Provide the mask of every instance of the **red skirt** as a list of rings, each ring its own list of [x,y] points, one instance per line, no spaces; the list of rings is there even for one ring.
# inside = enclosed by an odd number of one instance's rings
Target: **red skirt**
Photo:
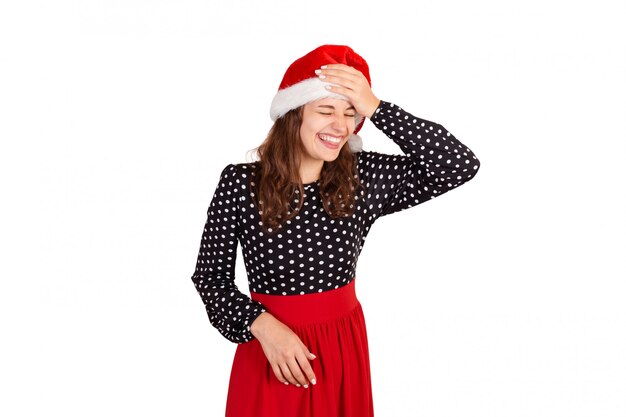
[[[317,358],[309,360],[317,380],[315,385],[309,383],[308,388],[286,385],[278,380],[264,353],[259,341],[255,338],[248,342],[237,345],[231,372],[226,408],[226,417],[373,417],[373,406],[367,333],[362,307],[355,294],[355,279],[343,287],[323,292],[300,295],[270,295],[251,292],[251,298],[262,303],[271,314],[290,328]]]

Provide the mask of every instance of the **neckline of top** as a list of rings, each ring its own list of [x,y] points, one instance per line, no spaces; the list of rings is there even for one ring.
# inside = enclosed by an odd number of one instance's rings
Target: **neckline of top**
[[[312,182],[303,184],[304,187],[311,186],[316,184],[319,183],[320,179],[318,179]]]

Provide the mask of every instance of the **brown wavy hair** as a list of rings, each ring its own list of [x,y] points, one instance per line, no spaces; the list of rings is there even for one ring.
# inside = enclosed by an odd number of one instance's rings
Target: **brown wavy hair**
[[[253,193],[253,201],[261,215],[263,230],[267,233],[275,232],[283,223],[298,215],[303,205],[303,199],[297,197],[303,195],[304,190],[299,171],[301,156],[306,151],[300,137],[300,130],[304,105],[291,110],[275,121],[263,143],[255,149],[259,160],[255,164],[254,184],[249,186]],[[326,212],[333,218],[352,216],[355,210],[355,196],[361,186],[356,164],[356,158],[347,143],[341,149],[337,158],[331,162],[324,162],[319,182],[320,198]]]

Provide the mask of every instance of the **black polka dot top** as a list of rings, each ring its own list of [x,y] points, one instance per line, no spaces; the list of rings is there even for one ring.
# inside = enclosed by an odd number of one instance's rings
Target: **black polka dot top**
[[[254,163],[228,164],[223,170],[208,210],[195,270],[192,280],[205,306],[210,322],[225,338],[235,343],[243,343],[254,339],[249,326],[266,308],[241,292],[234,283],[237,246],[241,245],[250,290],[258,293],[278,295],[294,295],[328,291],[346,285],[354,278],[358,258],[369,230],[376,219],[423,203],[465,183],[475,175],[481,165],[474,153],[440,125],[414,116],[393,103],[382,101],[371,118],[372,123],[400,147],[404,155],[392,155],[363,150],[355,154],[359,176],[366,191],[355,197],[356,212],[350,217],[333,219],[327,215],[322,205],[318,180],[304,185],[304,202],[299,214],[281,226],[280,231],[269,234],[262,230],[260,216],[251,197],[250,181],[254,181]]]

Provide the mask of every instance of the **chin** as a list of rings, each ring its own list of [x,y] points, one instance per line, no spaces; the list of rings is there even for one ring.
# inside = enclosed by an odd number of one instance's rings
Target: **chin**
[[[325,150],[327,151],[319,154],[319,158],[324,160],[327,161],[334,161],[339,155],[343,146],[335,150]]]
[[[337,156],[331,157],[321,158],[326,162],[332,162],[336,160],[338,156],[339,155],[335,155]]]

